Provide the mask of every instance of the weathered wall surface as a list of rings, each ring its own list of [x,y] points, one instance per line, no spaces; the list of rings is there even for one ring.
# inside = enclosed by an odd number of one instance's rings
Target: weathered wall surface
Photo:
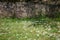
[[[8,17],[12,17],[14,13],[13,14],[14,10],[14,8],[13,10],[14,6],[15,5],[11,5],[9,2],[8,6],[6,2],[0,2],[0,16],[1,18]]]
[[[15,11],[16,17],[34,17],[40,15],[41,13],[45,14],[46,10],[45,11],[46,6],[39,3],[38,3],[35,4],[30,2],[26,3],[24,2],[20,3],[22,2],[18,2],[14,5],[16,5],[15,8],[16,10]]]
[[[59,11],[60,13],[60,8],[54,5],[50,6],[52,5],[41,4],[40,2],[36,3],[30,2],[17,2],[13,3],[9,2],[11,3],[4,2],[0,2],[0,17],[9,17],[7,18],[11,17],[15,17],[19,18],[24,17],[36,17],[41,14],[42,15],[47,15],[45,14],[49,15],[53,14],[53,12]]]

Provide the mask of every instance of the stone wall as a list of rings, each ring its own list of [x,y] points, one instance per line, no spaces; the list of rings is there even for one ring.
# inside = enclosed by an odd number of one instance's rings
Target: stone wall
[[[36,3],[30,2],[17,2],[13,3],[9,2],[10,3],[4,2],[0,2],[0,16],[1,18],[8,17],[8,18],[11,17],[21,18],[22,17],[36,17],[40,15],[47,15],[45,14],[49,15],[54,14],[52,13],[56,11],[55,10],[59,11],[60,13],[60,9],[58,7],[54,7],[54,5],[50,6],[52,5],[47,5],[42,3],[42,5],[40,2]]]
[[[16,5],[12,4],[12,6],[10,2],[7,6],[7,2],[0,2],[0,16],[1,18],[8,17],[8,18],[13,16],[14,14],[14,6]]]

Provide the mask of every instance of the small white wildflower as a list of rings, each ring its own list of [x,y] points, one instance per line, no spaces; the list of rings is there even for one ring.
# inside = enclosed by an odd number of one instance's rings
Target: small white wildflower
[[[39,37],[39,34],[36,35]]]
[[[38,30],[35,32],[39,33],[41,31]]]
[[[30,38],[28,39],[26,40],[33,40]]]
[[[48,35],[51,36],[53,36],[53,34]]]
[[[41,33],[44,35],[47,34],[46,30],[45,32]]]
[[[27,38],[27,36],[23,37],[26,38]]]
[[[57,22],[57,24],[60,24],[60,22]]]
[[[36,40],[35,38],[34,40]]]
[[[33,32],[31,29],[30,32]]]
[[[58,31],[59,33],[60,31],[60,30]]]
[[[50,29],[52,28],[48,28],[48,31],[52,30]]]
[[[28,33],[25,34],[28,35]]]

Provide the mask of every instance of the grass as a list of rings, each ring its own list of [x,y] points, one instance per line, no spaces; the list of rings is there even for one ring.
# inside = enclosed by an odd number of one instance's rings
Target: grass
[[[48,18],[32,18],[26,19],[28,18],[21,19],[23,18],[19,19],[15,18],[14,19],[10,18],[2,18],[4,19],[0,18],[0,40],[60,40],[60,21],[59,20],[55,21],[57,20],[53,20]]]

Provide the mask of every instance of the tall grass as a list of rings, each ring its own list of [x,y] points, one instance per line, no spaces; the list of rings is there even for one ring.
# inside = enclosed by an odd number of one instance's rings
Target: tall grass
[[[23,18],[19,19],[15,18],[14,19],[10,18],[2,18],[4,19],[0,18],[0,40],[60,40],[60,21],[56,21],[48,18],[42,17],[38,18]]]

